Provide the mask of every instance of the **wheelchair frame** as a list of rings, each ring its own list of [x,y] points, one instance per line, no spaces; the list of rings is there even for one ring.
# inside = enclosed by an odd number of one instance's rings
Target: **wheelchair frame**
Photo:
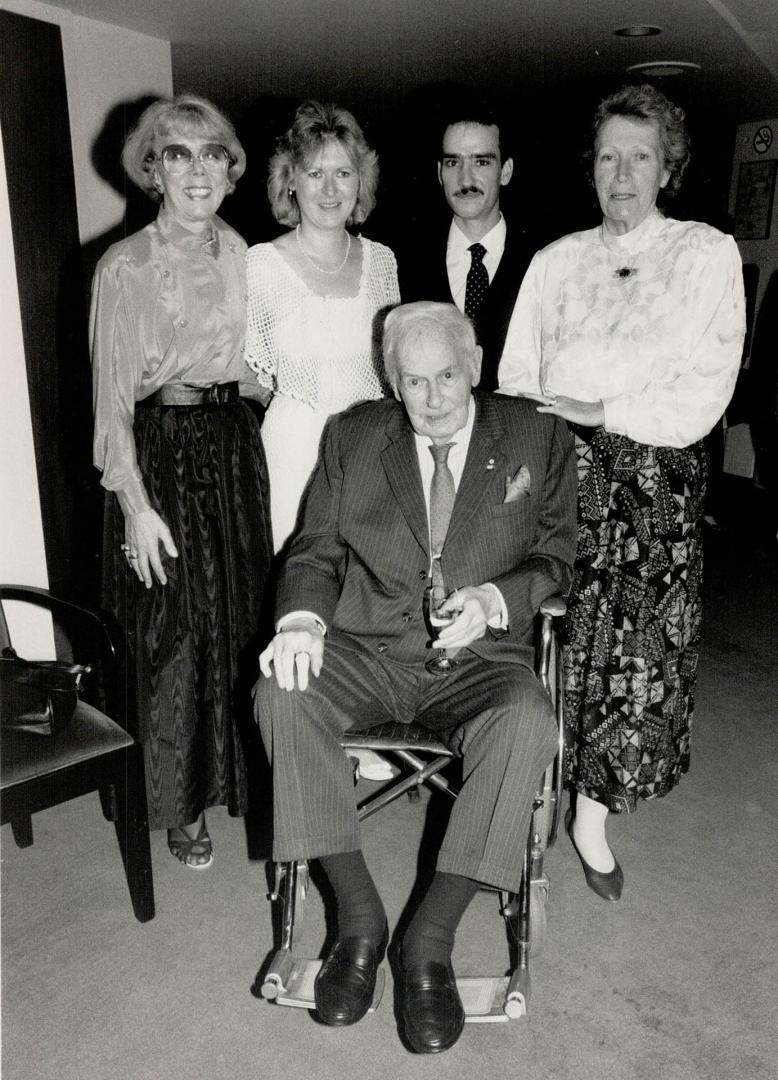
[[[456,977],[468,1022],[496,1022],[525,1016],[531,988],[529,958],[540,953],[546,933],[546,904],[551,885],[543,866],[545,850],[554,844],[558,830],[562,794],[563,704],[559,647],[553,623],[567,612],[564,599],[555,595],[542,603],[539,614],[536,654],[536,674],[552,702],[557,717],[558,743],[556,758],[544,773],[542,785],[534,800],[519,893],[500,892],[500,910],[510,930],[516,946],[516,965],[507,976]],[[418,798],[420,785],[427,783],[456,799],[457,791],[440,772],[456,755],[419,725],[384,724],[365,733],[352,728],[340,738],[345,751],[367,748],[396,757],[405,768],[406,776],[391,781],[357,805],[360,823],[403,795]],[[262,997],[281,1005],[315,1009],[313,985],[322,961],[294,957],[294,938],[309,884],[309,867],[306,859],[275,864],[275,885],[267,899],[282,902],[280,944],[266,970],[260,990]],[[386,982],[382,967],[378,973],[371,1012],[378,1008]],[[426,761],[419,754],[431,755]]]

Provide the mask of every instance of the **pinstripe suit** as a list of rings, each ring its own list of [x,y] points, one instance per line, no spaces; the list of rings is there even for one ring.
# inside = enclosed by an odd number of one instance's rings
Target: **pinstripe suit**
[[[477,394],[476,420],[441,560],[443,575],[451,587],[494,582],[505,599],[509,617],[508,634],[489,633],[462,652],[463,665],[443,680],[425,672],[428,638],[422,615],[422,597],[429,570],[428,523],[412,430],[401,403],[389,400],[361,405],[332,419],[305,506],[303,519],[279,578],[276,617],[294,610],[314,611],[328,624],[323,670],[305,692],[280,690],[273,679],[259,682],[256,713],[274,770],[275,858],[316,857],[360,847],[349,766],[337,740],[340,732],[353,724],[417,718],[452,744],[463,757],[464,784],[438,858],[438,868],[508,889],[518,887],[524,838],[533,791],[556,746],[552,713],[532,673],[532,630],[535,613],[545,596],[567,587],[575,546],[576,483],[571,438],[563,422],[538,414],[531,403],[507,397]],[[530,470],[531,494],[505,504],[506,479],[523,464]]]

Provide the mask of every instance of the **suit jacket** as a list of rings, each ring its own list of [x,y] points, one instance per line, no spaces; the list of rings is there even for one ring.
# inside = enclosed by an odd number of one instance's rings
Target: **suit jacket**
[[[497,373],[510,320],[521,283],[535,250],[534,246],[506,220],[507,227],[505,248],[497,270],[474,319],[477,339],[483,350],[483,359],[480,390],[491,391],[497,388]],[[398,276],[402,301],[431,300],[453,303],[446,266],[446,251],[450,219],[444,229],[433,230],[428,237],[421,233],[398,255]]]
[[[301,523],[279,576],[276,618],[297,610],[315,611],[327,624],[329,635],[348,646],[406,663],[425,659],[429,634],[423,622],[422,607],[430,560],[427,514],[412,429],[401,403],[389,399],[360,405],[331,418],[304,507]],[[568,588],[576,543],[576,477],[572,438],[563,420],[537,413],[532,402],[495,395],[476,395],[476,420],[441,559],[443,578],[451,588],[493,582],[502,592],[509,614],[509,632],[501,637],[490,634],[468,647],[485,659],[511,660],[533,666],[533,620],[543,598]],[[530,493],[505,503],[506,480],[524,464],[530,472]]]

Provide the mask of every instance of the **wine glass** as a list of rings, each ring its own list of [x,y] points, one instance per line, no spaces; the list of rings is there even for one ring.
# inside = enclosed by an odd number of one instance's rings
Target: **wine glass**
[[[443,584],[435,584],[431,583],[424,589],[423,608],[425,621],[433,640],[437,639],[442,629],[452,623],[458,615],[458,611],[442,611],[441,609],[447,598],[447,592]],[[425,669],[432,674],[439,675],[447,675],[458,665],[458,661],[448,655],[445,649],[435,650],[436,654],[425,662]]]

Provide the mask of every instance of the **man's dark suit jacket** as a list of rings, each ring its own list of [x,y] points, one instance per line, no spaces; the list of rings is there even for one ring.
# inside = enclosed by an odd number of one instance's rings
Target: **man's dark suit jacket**
[[[510,320],[521,283],[535,249],[518,230],[513,229],[506,217],[507,228],[505,248],[497,270],[474,319],[478,343],[483,347],[483,358],[480,389],[486,391],[496,390],[498,369]],[[403,304],[423,299],[453,303],[446,266],[446,253],[450,219],[443,228],[428,233],[420,232],[411,245],[397,252],[400,293]]]
[[[429,636],[423,622],[422,601],[430,563],[427,515],[413,432],[402,404],[392,399],[361,404],[331,419],[304,507],[303,518],[283,566],[278,584],[276,618],[300,609],[318,614],[328,626],[328,636],[349,647],[408,664],[425,660]],[[532,627],[541,600],[568,587],[576,542],[576,478],[572,437],[563,420],[537,413],[535,405],[525,400],[479,393],[474,428],[441,559],[442,573],[449,588],[493,582],[501,591],[508,609],[509,633],[503,636],[489,634],[468,647],[485,660],[505,660],[533,666]],[[506,503],[506,480],[524,464],[530,472],[529,493]]]

